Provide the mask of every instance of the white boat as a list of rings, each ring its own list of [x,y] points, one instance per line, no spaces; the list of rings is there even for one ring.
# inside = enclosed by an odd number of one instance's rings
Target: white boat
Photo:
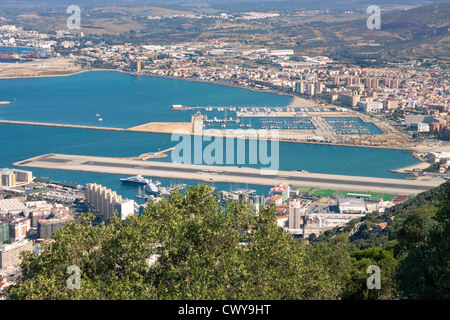
[[[157,182],[154,184],[151,179],[150,179],[148,183],[145,185],[144,189],[147,193],[154,194],[159,194],[159,189],[157,185],[155,184],[159,184]]]
[[[103,121],[103,119],[101,118],[99,118],[98,121]]]
[[[138,175],[127,178],[121,178],[120,180],[125,183],[141,184],[145,185],[152,181],[145,178],[139,174]]]

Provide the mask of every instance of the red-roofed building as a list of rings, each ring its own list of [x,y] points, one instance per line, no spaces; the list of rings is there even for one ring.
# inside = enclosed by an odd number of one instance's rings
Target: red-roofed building
[[[403,202],[408,199],[408,196],[406,195],[398,195],[394,197],[392,201],[395,205],[396,204]]]
[[[384,223],[380,223],[375,226],[372,230],[374,232],[381,232],[387,225],[387,224],[383,222]]]
[[[274,195],[268,198],[267,199],[267,203],[270,204],[275,204],[277,206],[281,205],[283,201],[281,195]]]
[[[290,188],[288,185],[281,183],[271,188],[269,192],[269,196],[277,195],[281,195],[282,197],[282,202],[283,202],[289,198]]]
[[[277,215],[285,215],[289,213],[289,205],[282,205],[284,204],[277,206]]]

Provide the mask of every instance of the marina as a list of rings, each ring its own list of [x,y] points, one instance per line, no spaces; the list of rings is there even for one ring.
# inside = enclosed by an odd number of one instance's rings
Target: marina
[[[367,123],[361,120],[361,118],[357,117],[349,118],[351,117],[344,117],[340,118],[334,117],[324,117],[323,119],[327,122],[336,134],[341,135],[376,135],[383,134],[383,131],[378,128],[375,124],[371,123]]]

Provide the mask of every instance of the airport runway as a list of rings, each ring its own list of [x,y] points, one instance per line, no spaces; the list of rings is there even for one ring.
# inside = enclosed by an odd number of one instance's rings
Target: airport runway
[[[48,154],[14,163],[15,166],[65,170],[82,171],[127,175],[133,175],[140,174],[144,176],[180,179],[197,180],[209,182],[221,182],[241,184],[251,184],[272,186],[281,182],[292,185],[310,187],[327,188],[340,190],[381,193],[406,194],[416,194],[439,186],[443,181],[423,181],[400,179],[374,178],[370,177],[306,173],[295,171],[265,171],[263,175],[260,169],[240,167],[198,165],[151,161],[133,160],[122,158],[114,158],[57,154]]]

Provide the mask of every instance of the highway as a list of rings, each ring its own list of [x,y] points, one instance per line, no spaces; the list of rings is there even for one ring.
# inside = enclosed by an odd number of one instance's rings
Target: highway
[[[15,166],[65,170],[84,171],[129,175],[141,174],[145,176],[180,179],[197,180],[209,182],[221,182],[262,185],[272,186],[281,182],[298,186],[338,189],[350,191],[415,194],[437,187],[445,181],[425,181],[366,177],[309,173],[294,171],[266,171],[263,175],[260,169],[243,167],[196,165],[165,162],[136,160],[128,158],[116,158],[70,155],[53,154],[48,154],[14,163]]]

